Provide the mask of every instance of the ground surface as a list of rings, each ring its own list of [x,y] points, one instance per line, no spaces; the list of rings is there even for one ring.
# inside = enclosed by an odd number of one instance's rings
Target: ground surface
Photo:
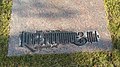
[[[100,41],[97,43],[87,43],[86,45],[82,46],[78,46],[70,44],[66,45],[59,45],[58,48],[42,49],[39,53],[41,54],[46,53],[44,54],[57,53],[67,53],[83,51],[97,51],[106,50],[106,51],[110,50],[112,45],[110,35],[107,29],[107,24],[105,15],[104,2],[105,1],[99,0],[73,0],[75,1],[69,0],[60,0],[62,1],[56,0],[13,0],[12,12],[10,26],[10,33],[9,46],[8,55],[13,55],[30,53],[27,49],[27,48],[22,47],[24,48],[19,47],[19,36],[20,32],[24,31],[28,31],[43,30],[61,30],[78,32],[83,31],[95,30],[99,32],[100,37]]]
[[[120,0],[105,0],[106,10],[108,13],[108,21],[110,22],[109,25],[109,29],[111,32],[112,39],[113,41],[113,45],[114,47],[112,51],[110,52],[97,52],[89,53],[87,52],[81,53],[82,52],[69,54],[64,54],[42,55],[27,55],[19,57],[7,57],[8,38],[9,26],[9,22],[11,11],[11,6],[12,2],[9,0],[5,1],[1,0],[0,3],[0,67],[11,67],[15,66],[22,67],[40,67],[67,67],[88,66],[93,67],[91,66],[97,67],[95,66],[102,67],[119,67],[120,65]]]

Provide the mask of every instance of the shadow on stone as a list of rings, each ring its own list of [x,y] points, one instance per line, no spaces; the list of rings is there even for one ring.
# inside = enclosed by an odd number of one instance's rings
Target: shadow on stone
[[[67,18],[72,18],[77,17],[75,16],[79,14],[79,11],[75,9],[64,6],[56,6],[56,5],[45,2],[46,3],[39,2],[35,3],[37,2],[33,2],[32,5],[30,5],[28,4],[30,3],[25,3],[19,4],[21,3],[16,3],[16,4],[20,5],[15,7],[15,9],[14,7],[12,11],[16,13],[18,16],[23,17],[32,17],[35,18],[33,17],[38,18],[49,18],[53,19],[64,18],[69,19]],[[27,4],[29,5],[25,5]]]

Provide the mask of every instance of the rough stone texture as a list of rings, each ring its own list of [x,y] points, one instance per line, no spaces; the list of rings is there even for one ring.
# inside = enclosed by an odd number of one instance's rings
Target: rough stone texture
[[[69,53],[82,51],[83,52],[88,51],[86,52],[101,51],[106,51],[111,50],[112,46],[110,35],[107,29],[107,24],[105,14],[104,4],[103,0],[13,0],[13,4],[11,17],[10,30],[9,46],[8,53],[9,56],[16,55],[30,54],[34,54],[35,53],[31,53],[27,48],[18,47],[19,41],[19,35],[21,31],[26,31],[45,30],[59,30],[76,31],[74,32],[81,31],[96,30],[99,32],[100,36],[100,41],[97,43],[92,43],[94,44],[87,43],[86,45],[79,47],[76,46],[72,44],[68,45],[61,45],[57,48],[48,49],[44,49],[36,53],[42,54],[57,53]]]

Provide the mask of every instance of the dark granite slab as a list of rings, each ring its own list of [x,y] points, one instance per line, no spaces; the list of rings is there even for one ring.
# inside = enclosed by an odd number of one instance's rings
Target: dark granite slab
[[[8,56],[18,55],[29,54],[35,54],[31,52],[25,47],[19,47],[19,36],[20,32],[24,31],[33,32],[37,30],[63,30],[68,31],[79,32],[80,31],[85,32],[93,30],[93,31],[95,30],[99,32],[100,38],[99,42],[95,43],[87,43],[86,45],[80,46],[79,47],[72,44],[64,45],[60,44],[58,48],[51,48],[43,49],[39,51],[35,52],[36,53],[41,54],[60,53],[66,53],[81,52],[79,51],[85,52],[89,52],[104,51],[108,51],[112,49],[112,46],[110,34],[107,28],[106,14],[105,13],[104,4],[103,0],[13,0],[12,12],[11,16],[10,31],[9,45],[8,52]]]

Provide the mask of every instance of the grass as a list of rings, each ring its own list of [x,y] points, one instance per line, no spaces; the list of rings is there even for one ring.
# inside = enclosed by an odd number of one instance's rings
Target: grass
[[[8,38],[9,26],[9,22],[11,11],[12,1],[10,0],[0,0],[0,67],[120,67],[120,0],[104,0],[106,8],[107,15],[108,15],[109,29],[110,30],[113,43],[113,47],[114,47],[112,51],[110,52],[96,52],[90,53],[86,52],[82,53],[82,52],[70,54],[61,54],[43,55],[28,55],[17,57],[7,57],[6,54],[7,56]]]

